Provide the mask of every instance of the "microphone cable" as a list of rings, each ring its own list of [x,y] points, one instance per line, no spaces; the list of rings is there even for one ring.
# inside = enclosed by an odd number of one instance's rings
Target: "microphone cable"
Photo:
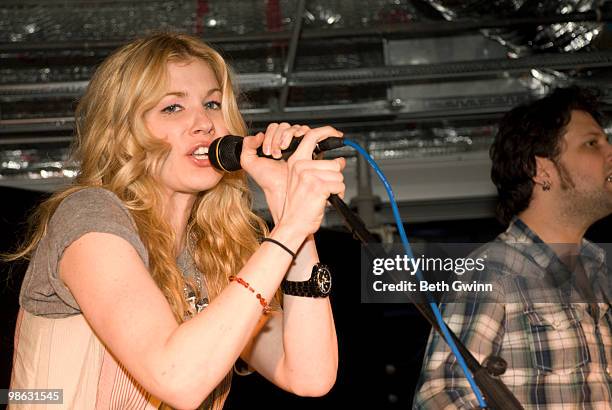
[[[409,258],[414,259],[413,253],[405,232],[397,204],[391,186],[376,162],[367,151],[354,141],[344,138],[344,144],[353,148],[364,157],[375,171],[383,184],[389,198],[397,228],[400,235],[405,252]],[[487,406],[482,393],[475,381],[472,374],[468,368],[464,358],[459,351],[453,339],[450,335],[437,304],[432,299],[431,294],[427,291],[426,293],[430,301],[428,302],[436,318],[438,324],[448,345],[456,358],[474,393],[481,408],[487,408]],[[421,271],[417,268],[416,275],[419,281],[424,281]]]

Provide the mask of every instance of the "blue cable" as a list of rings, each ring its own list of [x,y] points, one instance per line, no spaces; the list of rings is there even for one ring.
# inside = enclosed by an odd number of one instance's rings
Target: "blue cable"
[[[395,220],[406,253],[409,258],[414,259],[413,253],[406,235],[392,189],[382,171],[372,157],[362,147],[352,140],[344,138],[344,144],[352,147],[364,157],[376,172],[379,178],[387,191]],[[456,358],[472,389],[475,394],[481,408],[486,408],[487,406],[482,394],[465,362],[449,332],[436,303],[432,301],[429,292],[428,294],[429,304],[434,314],[446,341]],[[416,274],[419,281],[424,281],[421,271],[417,269]]]

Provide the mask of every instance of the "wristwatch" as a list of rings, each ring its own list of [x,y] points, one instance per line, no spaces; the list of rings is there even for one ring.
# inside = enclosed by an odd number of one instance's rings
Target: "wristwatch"
[[[319,263],[314,265],[310,278],[305,281],[293,281],[283,280],[281,284],[281,288],[284,294],[293,296],[308,297],[327,297],[331,291],[331,274],[329,269],[326,265]]]

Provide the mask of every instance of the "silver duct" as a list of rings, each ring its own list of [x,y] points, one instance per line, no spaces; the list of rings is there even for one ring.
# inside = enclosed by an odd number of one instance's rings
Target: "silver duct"
[[[521,30],[492,29],[482,30],[485,35],[498,41],[507,48],[510,57],[517,57],[537,51],[547,51],[568,52],[580,50],[590,45],[603,29],[603,25],[599,23],[578,23],[568,22],[548,25],[542,25],[530,28],[521,28]],[[469,19],[481,18],[485,16],[500,18],[528,16],[547,16],[553,14],[567,14],[573,12],[584,12],[597,9],[605,0],[455,0],[426,0],[448,20]]]

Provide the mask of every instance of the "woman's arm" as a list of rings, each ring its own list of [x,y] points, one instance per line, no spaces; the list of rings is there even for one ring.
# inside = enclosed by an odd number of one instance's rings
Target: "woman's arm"
[[[102,233],[88,233],[77,240],[67,248],[60,262],[60,276],[74,296],[88,322],[98,337],[128,371],[146,390],[173,406],[179,408],[193,408],[200,404],[231,369],[234,362],[248,341],[262,315],[262,307],[253,293],[233,281],[202,313],[179,326],[174,317],[168,303],[133,247],[125,240],[115,235]],[[291,260],[284,250],[271,247],[261,247],[248,261],[240,275],[268,300],[273,296]],[[287,237],[293,236],[291,232],[280,228],[276,235],[281,240],[288,241]]]
[[[329,298],[298,297],[285,295],[282,314],[276,314],[265,323],[258,327],[252,340],[241,356],[253,368],[265,377],[283,389],[305,396],[319,396],[328,392],[335,383],[338,363],[337,341],[333,316]],[[287,219],[296,218],[285,213],[290,168],[297,161],[311,158],[308,149],[294,155],[286,162],[255,158],[255,149],[261,144],[266,152],[274,153],[280,158],[280,149],[286,147],[293,137],[304,135],[307,140],[315,139],[315,143],[327,137],[341,137],[342,133],[330,127],[311,129],[306,126],[283,124],[270,124],[265,133],[246,141],[243,146],[243,157],[247,158],[243,163],[262,188],[265,194],[274,223],[278,225],[283,217]],[[288,270],[286,278],[292,281],[303,281],[309,279],[313,267],[319,260],[313,235],[309,235],[299,250],[295,261]],[[249,167],[249,161],[259,161],[258,167]],[[342,182],[342,175],[338,173],[333,177]],[[344,166],[344,161],[340,160],[340,172]],[[306,196],[301,201],[308,201],[310,197]],[[278,246],[272,243],[264,246]]]
[[[303,396],[320,396],[325,394],[335,385],[338,363],[337,341],[333,316],[329,298],[299,297],[284,295],[283,313],[276,312],[258,331],[243,353],[242,358],[261,374],[281,388]],[[288,280],[302,281],[309,278],[313,266],[318,260],[314,237],[308,236],[287,276]]]

